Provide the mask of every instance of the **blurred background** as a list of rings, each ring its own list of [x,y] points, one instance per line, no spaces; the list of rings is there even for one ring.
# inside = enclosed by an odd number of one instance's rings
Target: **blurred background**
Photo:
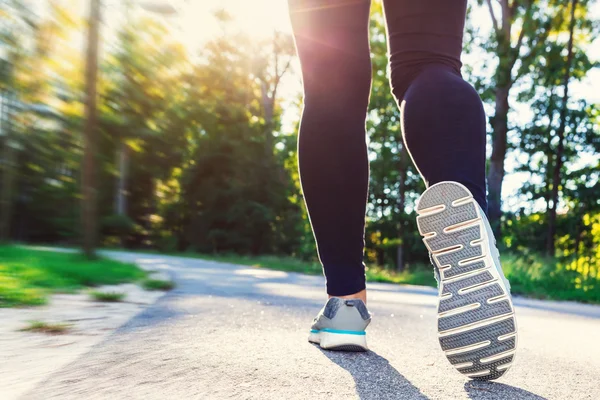
[[[298,121],[302,106],[301,79],[285,0],[194,0],[184,1],[96,0],[0,0],[0,240],[4,242],[80,247],[92,259],[97,248],[120,248],[223,259],[281,269],[319,273],[315,247],[300,188],[296,157]],[[470,1],[465,39],[463,76],[476,87],[488,111],[488,155],[489,215],[503,253],[503,264],[516,292],[538,297],[600,302],[600,134],[599,130],[600,76],[600,4],[590,0],[513,0]],[[426,284],[435,284],[415,223],[414,202],[425,188],[402,143],[398,111],[388,84],[385,30],[380,0],[372,1],[371,42],[373,81],[368,125],[371,172],[365,256],[370,280]]]

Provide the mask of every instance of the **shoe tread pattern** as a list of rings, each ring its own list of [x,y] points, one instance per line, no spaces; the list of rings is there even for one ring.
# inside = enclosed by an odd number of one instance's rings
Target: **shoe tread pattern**
[[[441,296],[438,307],[438,313],[451,313],[438,316],[438,329],[441,334],[439,340],[443,351],[455,351],[446,357],[453,364],[457,364],[461,373],[468,375],[489,371],[486,375],[471,377],[477,380],[496,379],[504,374],[508,368],[500,368],[512,362],[516,345],[516,337],[508,337],[504,341],[497,338],[515,332],[514,313],[509,296],[502,298],[505,293],[492,263],[476,258],[485,256],[490,250],[487,243],[480,242],[484,237],[485,224],[478,214],[478,207],[471,194],[464,186],[453,182],[443,182],[430,187],[420,198],[417,207],[417,223],[425,244],[432,253],[435,267],[441,269]],[[446,228],[461,224],[466,226],[446,232]],[[485,359],[495,356],[502,357],[491,361]],[[467,293],[460,293],[461,289],[471,288]],[[451,205],[458,200],[462,200],[455,206]],[[488,300],[497,298],[491,305]],[[473,287],[477,285],[486,285],[479,288]],[[453,281],[445,283],[449,278]]]

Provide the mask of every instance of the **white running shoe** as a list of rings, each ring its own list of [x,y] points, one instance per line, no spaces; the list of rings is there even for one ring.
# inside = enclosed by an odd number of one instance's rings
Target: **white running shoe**
[[[321,348],[329,350],[348,351],[367,351],[366,334],[365,330],[371,321],[371,317],[363,301],[359,299],[343,299],[332,296],[314,320],[311,329],[309,337],[309,342],[319,344]]]

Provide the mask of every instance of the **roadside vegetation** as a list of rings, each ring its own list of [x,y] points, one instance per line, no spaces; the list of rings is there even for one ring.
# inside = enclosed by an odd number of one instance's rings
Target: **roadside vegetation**
[[[103,285],[111,285],[137,281],[145,277],[146,273],[133,264],[124,263],[99,257],[94,260],[87,260],[79,254],[54,252],[7,245],[0,245],[0,307],[9,307],[45,304],[49,295],[53,293],[73,293],[84,287],[91,287]]]
[[[30,321],[29,325],[19,330],[27,332],[33,332],[51,334],[63,334],[68,332],[71,328],[71,324],[61,323],[50,323],[42,321]]]
[[[82,288],[131,282],[138,282],[145,290],[172,290],[176,286],[173,281],[148,278],[145,273],[134,265],[101,258],[89,262],[81,254],[63,253],[12,246],[0,246],[0,307],[8,307],[45,304],[50,293],[72,293]],[[561,262],[556,259],[535,254],[513,254],[505,252],[501,259],[505,274],[511,283],[512,293],[534,298],[554,300],[567,300],[600,304],[600,279],[595,268],[590,268],[588,263]],[[171,255],[291,272],[319,275],[323,273],[319,263],[299,260],[291,257],[269,255],[255,256],[229,254],[213,255],[190,252],[176,253],[172,251]],[[431,265],[420,263],[408,265],[401,272],[371,264],[367,268],[366,274],[368,282],[382,282],[437,287]],[[90,296],[94,301],[113,302],[123,301],[124,293],[115,292],[90,291]],[[145,252],[156,254],[156,250]]]
[[[142,287],[147,290],[155,290],[168,291],[174,289],[176,285],[173,281],[168,280],[154,279],[149,278],[142,281]]]
[[[124,300],[127,294],[120,292],[109,292],[93,291],[89,293],[91,297],[94,301],[103,302],[120,302]]]

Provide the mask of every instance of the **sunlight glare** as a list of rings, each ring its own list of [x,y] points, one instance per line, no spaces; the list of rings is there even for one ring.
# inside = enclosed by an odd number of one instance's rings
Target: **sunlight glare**
[[[232,18],[232,25],[233,29],[256,40],[260,40],[270,37],[274,31],[291,33],[291,28],[288,13],[287,1],[279,0],[191,0],[185,8],[181,20],[181,27],[183,31],[183,39],[187,47],[191,49],[197,48],[203,43],[210,40],[222,32],[214,13],[219,10],[225,10]]]

